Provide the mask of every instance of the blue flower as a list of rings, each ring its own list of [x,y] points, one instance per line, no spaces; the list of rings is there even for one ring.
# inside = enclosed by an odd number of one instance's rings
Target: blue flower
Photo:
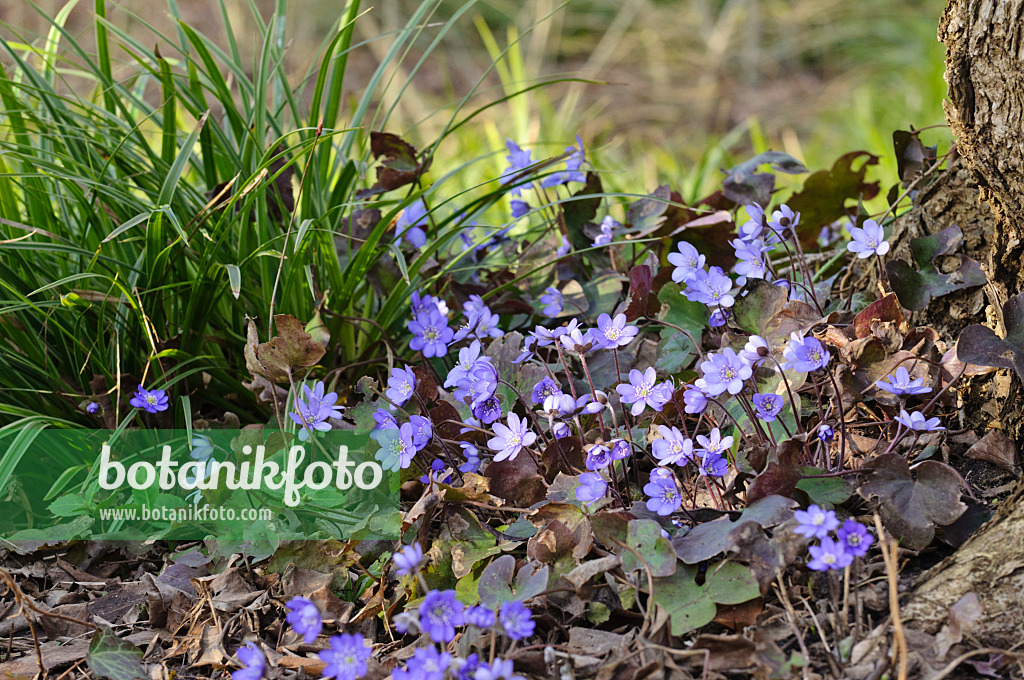
[[[433,432],[432,427],[432,423],[428,418],[418,415],[411,415],[409,423],[412,429],[412,438],[413,444],[417,451],[421,450],[428,444],[432,437]]]
[[[827,366],[831,356],[818,339],[811,336],[802,339],[799,334],[795,332],[791,334],[790,341],[782,354],[786,360],[783,364],[783,369],[807,373]]]
[[[319,652],[318,656],[326,665],[322,672],[322,678],[336,678],[340,680],[353,680],[367,674],[367,661],[372,653],[372,649],[366,645],[364,637],[358,634],[341,634],[330,637],[330,648]]]
[[[602,346],[607,349],[627,346],[638,333],[638,327],[627,325],[626,314],[619,314],[612,318],[608,314],[604,313],[598,317],[597,323],[598,327],[597,332],[602,338]]]
[[[781,204],[778,210],[773,211],[771,220],[768,221],[768,226],[780,235],[786,236],[788,232],[793,233],[800,221],[800,212],[795,212],[785,204]],[[779,236],[772,235],[777,239]]]
[[[765,361],[770,354],[770,349],[767,340],[761,336],[757,335],[750,335],[744,349],[738,353],[741,358],[752,366],[756,366]]]
[[[671,253],[667,256],[668,262],[675,267],[672,273],[672,280],[677,283],[686,282],[693,280],[698,270],[703,270],[706,260],[705,256],[700,254],[694,246],[684,240],[677,243],[678,253]]]
[[[821,424],[818,429],[817,436],[822,442],[830,442],[834,437],[834,429],[830,425],[826,424]]]
[[[693,459],[693,441],[685,436],[678,428],[661,425],[657,427],[662,438],[654,440],[652,444],[652,454],[657,460],[659,465],[684,464]]]
[[[599,247],[609,245],[613,242],[614,238],[613,229],[620,224],[610,216],[605,216],[602,222],[599,226],[600,230],[600,234],[593,241],[592,246]]]
[[[709,396],[717,396],[727,391],[733,395],[738,394],[743,389],[744,381],[752,376],[752,367],[739,356],[733,349],[726,347],[719,353],[708,353],[708,359],[700,364],[706,386],[706,391]]]
[[[291,420],[301,427],[298,434],[301,441],[306,441],[314,431],[328,431],[332,429],[331,423],[327,422],[329,418],[342,418],[341,407],[336,405],[337,399],[337,394],[333,392],[325,394],[325,386],[323,381],[317,381],[312,391],[307,384],[302,385],[305,400],[296,396],[294,403],[294,411],[288,413]]]
[[[550,188],[571,182],[586,183],[586,177],[580,168],[584,159],[584,152],[582,140],[577,136],[578,147],[572,146],[566,147],[565,151],[571,154],[566,163],[566,170],[553,173],[541,181],[541,187]]]
[[[562,314],[564,307],[564,300],[562,294],[558,289],[548,286],[545,290],[545,294],[540,296],[539,300],[540,304],[544,305],[542,312],[545,316],[554,318]]]
[[[451,641],[455,635],[455,628],[464,625],[464,605],[457,600],[455,590],[447,590],[441,591],[435,590],[428,593],[419,607],[419,618],[422,629],[436,642],[445,644]]]
[[[556,256],[559,258],[563,257],[569,254],[572,250],[571,245],[567,237],[563,235],[561,238],[561,244],[556,251]]]
[[[518,174],[533,164],[530,150],[523,150],[517,143],[510,139],[506,139],[506,145],[508,152],[506,158],[508,165],[502,176],[503,181],[505,178],[511,179],[513,175]],[[522,192],[522,186],[514,186],[509,193],[513,196],[519,196]]]
[[[906,367],[899,365],[894,374],[888,376],[889,382],[880,380],[873,383],[878,387],[895,395],[914,395],[930,393],[933,388],[923,385],[925,378],[920,378],[912,379]]]
[[[608,488],[608,483],[596,472],[588,472],[580,475],[579,480],[579,485],[576,489],[575,493],[577,500],[588,504],[592,503],[604,497]]]
[[[452,661],[452,655],[446,652],[441,652],[436,648],[432,646],[425,648],[418,648],[414,650],[413,656],[407,663],[406,668],[396,668],[392,673],[393,680],[441,680]]]
[[[430,295],[421,296],[417,291],[411,293],[410,302],[412,313],[414,317],[435,310],[443,315],[447,315],[449,310],[445,302]]]
[[[529,447],[536,441],[537,435],[529,430],[529,425],[526,419],[522,419],[514,413],[509,413],[506,420],[507,426],[499,422],[494,425],[492,429],[497,436],[489,440],[488,447],[496,453],[493,460],[498,462],[508,459],[514,459],[524,447]]]
[[[415,317],[409,324],[409,330],[415,335],[410,341],[410,349],[414,351],[422,350],[424,357],[428,358],[446,356],[448,348],[446,344],[451,342],[454,336],[454,331],[448,327],[448,318],[435,309]]]
[[[510,200],[510,209],[511,215],[514,219],[518,219],[528,214],[531,208],[529,204],[526,201],[515,199]]]
[[[460,442],[460,445],[466,458],[466,463],[460,466],[459,470],[464,473],[475,473],[479,471],[481,465],[481,461],[478,448],[470,442]]]
[[[708,402],[708,395],[696,384],[687,387],[683,395],[685,412],[691,414],[697,414],[701,413],[706,409]],[[701,383],[706,385],[706,380]]]
[[[417,199],[403,209],[396,222],[396,240],[401,244],[405,238],[416,249],[422,248],[426,243],[427,238],[425,231],[421,227],[427,225],[427,211],[423,199]]]
[[[704,456],[708,455],[721,454],[730,449],[734,441],[734,437],[731,436],[721,437],[720,431],[717,427],[711,430],[709,438],[702,435],[697,435],[696,438],[701,447],[698,451]]]
[[[744,240],[753,240],[761,235],[764,228],[765,218],[763,209],[758,203],[754,203],[746,206],[745,207],[749,220],[740,227],[739,232],[740,238]]]
[[[755,394],[752,399],[755,409],[755,413],[758,417],[766,422],[773,422],[781,411],[783,407],[783,400],[780,395],[772,393],[765,393],[763,394]]]
[[[863,224],[863,228],[853,227],[849,229],[852,239],[847,245],[847,250],[852,253],[856,253],[858,258],[863,259],[875,255],[882,256],[890,250],[890,244],[885,240],[883,228],[874,220],[868,219]]]
[[[415,372],[406,364],[404,369],[396,367],[392,369],[388,381],[388,388],[385,393],[388,398],[397,406],[403,406],[409,399],[415,391],[416,383]]]
[[[553,395],[558,395],[562,394],[561,388],[550,376],[546,376],[534,385],[533,391],[531,396],[533,404],[542,404],[547,397]]]
[[[847,553],[855,557],[860,557],[865,555],[874,541],[874,539],[866,527],[852,519],[847,519],[836,533],[838,541],[842,542]]]
[[[474,676],[474,680],[524,680],[523,676],[514,675],[514,663],[510,660],[503,660],[499,658],[495,658],[491,664],[481,664]]]
[[[650,474],[650,482],[644,486],[643,492],[649,497],[646,506],[648,510],[662,516],[670,515],[681,507],[682,501],[671,472],[664,468],[657,468]]]
[[[245,646],[237,649],[236,656],[244,667],[231,673],[232,680],[258,680],[263,677],[265,669],[266,661],[263,653],[253,642],[247,642]]]
[[[588,470],[594,471],[602,469],[611,464],[610,449],[606,446],[599,444],[590,445],[586,452],[585,464]]]
[[[459,350],[458,360],[449,373],[445,381],[444,386],[449,387],[456,385],[462,380],[469,376],[480,364],[490,364],[491,358],[487,356],[481,356],[482,347],[479,340],[474,340],[468,347],[464,347]]]
[[[156,390],[148,391],[140,384],[137,389],[134,396],[130,400],[130,405],[136,408],[140,408],[152,414],[166,410],[169,405],[169,401],[164,390]]]
[[[480,659],[478,653],[471,653],[463,660],[456,660],[460,664],[457,672],[455,675],[456,680],[475,680],[475,675],[477,671],[482,665],[486,665]],[[491,614],[493,623],[493,611]]]
[[[499,618],[506,635],[513,640],[520,640],[531,636],[534,632],[536,625],[532,618],[532,612],[519,601],[511,601],[503,604],[499,611]]]
[[[288,612],[286,619],[296,633],[302,636],[305,643],[309,644],[315,641],[322,629],[323,624],[320,612],[316,605],[306,597],[293,597],[286,605]]]
[[[483,629],[487,629],[494,625],[496,618],[494,610],[484,605],[480,604],[469,607],[466,612],[465,619],[467,625],[471,625]]]
[[[843,543],[834,541],[826,537],[821,537],[820,545],[808,547],[812,560],[807,563],[808,568],[818,571],[835,570],[840,570],[851,564],[853,560],[853,555],[846,551]]]
[[[406,576],[417,571],[419,566],[422,561],[424,554],[422,547],[417,543],[412,543],[393,555],[393,560],[396,567],[396,573],[400,576]]]
[[[374,430],[370,435],[381,447],[374,456],[385,469],[396,472],[400,469],[405,469],[409,467],[417,451],[414,441],[414,429],[411,423],[403,423],[399,429],[384,429]]]
[[[95,414],[99,411],[100,407],[98,403],[93,401],[89,401],[85,409],[87,413],[91,414]]]
[[[373,430],[386,429],[398,429],[399,425],[393,414],[386,410],[381,408],[374,412],[373,417],[376,424]]]
[[[735,301],[730,292],[733,286],[733,282],[720,267],[714,266],[709,269],[706,275],[699,274],[687,284],[687,289],[682,293],[692,302],[700,302],[709,306],[718,306],[726,308],[732,307]]]
[[[729,310],[720,308],[716,308],[711,313],[709,317],[708,323],[711,328],[719,328],[726,325],[730,316]]]
[[[834,511],[823,509],[816,505],[810,505],[806,511],[800,510],[795,511],[794,516],[799,523],[793,532],[812,538],[824,539],[833,531],[839,527],[839,523]]]
[[[938,431],[945,430],[939,418],[928,418],[919,411],[915,411],[908,413],[905,409],[901,409],[901,414],[895,417],[895,420],[910,429],[917,431]]]
[[[661,411],[672,397],[672,385],[668,382],[656,383],[656,370],[652,367],[648,367],[643,373],[633,368],[629,374],[629,384],[623,383],[616,386],[616,390],[624,404],[632,404],[631,413],[634,417],[640,415],[647,405],[656,411]]]
[[[630,456],[632,452],[632,449],[629,442],[624,439],[615,439],[608,443],[611,445],[609,455],[612,460],[622,460]]]
[[[728,464],[724,457],[716,453],[704,455],[697,464],[699,474],[706,477],[720,477],[725,475],[728,471]]]
[[[486,399],[478,402],[472,406],[472,414],[483,423],[489,425],[500,419],[502,414],[502,409],[499,401],[496,396],[492,395]]]

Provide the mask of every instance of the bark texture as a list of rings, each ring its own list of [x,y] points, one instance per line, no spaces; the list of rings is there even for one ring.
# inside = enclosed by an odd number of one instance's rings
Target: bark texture
[[[950,97],[944,104],[947,122],[957,140],[957,148],[971,177],[958,177],[952,184],[969,192],[960,198],[969,200],[971,187],[976,185],[977,197],[967,205],[991,209],[989,228],[983,215],[972,228],[962,222],[968,254],[981,262],[989,278],[984,301],[966,292],[959,309],[977,315],[970,323],[984,323],[1004,335],[1000,305],[1024,288],[1024,27],[1024,0],[949,0],[939,27],[939,38],[947,47],[946,74]],[[902,612],[910,624],[933,633],[946,622],[951,605],[973,591],[981,602],[985,619],[971,632],[984,643],[1007,648],[1024,641],[1024,483],[1018,481],[1017,490],[998,507],[996,515],[953,555],[919,578]],[[1024,439],[1024,420],[1019,379],[1002,370],[996,374],[969,380],[960,393],[965,428],[1000,427],[1020,445]],[[958,309],[953,299],[949,310]],[[955,320],[962,329],[964,319]],[[941,326],[941,315],[934,319]]]

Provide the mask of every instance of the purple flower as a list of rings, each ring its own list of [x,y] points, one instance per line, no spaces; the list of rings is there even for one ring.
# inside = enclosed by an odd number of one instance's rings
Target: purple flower
[[[499,611],[499,618],[506,635],[513,640],[520,640],[531,636],[534,632],[536,625],[532,618],[531,610],[518,601],[511,601],[503,604]]]
[[[763,244],[758,238],[748,243],[740,240],[733,241],[736,256],[739,260],[735,267],[736,273],[742,277],[756,279],[764,279],[767,272],[766,264],[763,258]]]
[[[405,404],[414,392],[416,385],[416,380],[414,372],[407,364],[404,369],[396,367],[392,369],[388,381],[388,388],[385,393],[388,398],[397,406],[401,406]]]
[[[510,660],[503,660],[499,658],[495,658],[492,664],[482,663],[474,676],[474,680],[524,680],[522,676],[514,675],[514,663]]]
[[[464,304],[463,309],[467,322],[454,334],[453,341],[457,342],[469,337],[482,339],[490,337],[502,337],[505,333],[497,327],[500,320],[499,316],[488,308],[480,296],[471,294],[470,300]]]
[[[715,396],[727,391],[734,395],[739,393],[743,388],[743,381],[751,377],[753,368],[727,346],[718,354],[708,353],[708,360],[702,362],[701,367],[708,395]]]
[[[481,604],[470,607],[466,610],[465,619],[466,624],[470,625],[483,629],[489,628],[494,625],[496,618],[495,612],[490,608]]]
[[[770,354],[770,349],[768,343],[762,336],[756,335],[750,335],[744,349],[739,352],[739,356],[745,361],[753,366],[756,366],[765,360]]]
[[[540,296],[539,301],[544,306],[542,312],[545,316],[554,318],[562,314],[564,307],[564,302],[562,294],[558,289],[549,286],[545,290],[545,294]]]
[[[493,423],[501,418],[502,412],[500,403],[496,396],[492,395],[486,399],[478,402],[472,407],[472,414],[484,424],[489,424]]]
[[[455,628],[464,624],[464,605],[458,601],[454,590],[447,590],[441,591],[435,590],[428,593],[419,607],[419,618],[421,627],[436,643],[449,643],[455,637]]]
[[[920,378],[912,379],[907,369],[903,366],[899,366],[894,373],[889,376],[889,383],[881,380],[875,382],[876,386],[895,395],[914,395],[930,393],[933,388],[923,385],[925,378]]]
[[[445,302],[430,295],[421,296],[417,291],[413,291],[410,297],[410,303],[413,316],[417,316],[435,310],[446,316],[449,310]]]
[[[883,228],[874,220],[868,219],[863,224],[863,228],[853,227],[849,229],[852,239],[847,245],[847,250],[852,253],[856,253],[858,258],[863,259],[869,257],[874,254],[880,256],[886,254],[890,248],[890,244],[885,240]]]
[[[365,644],[365,639],[361,634],[347,634],[333,635],[330,639],[330,648],[319,652],[318,656],[326,665],[322,672],[322,678],[336,678],[340,680],[355,680],[367,673],[367,661],[372,653],[372,649]]]
[[[711,328],[719,328],[726,325],[730,316],[729,310],[720,308],[713,309],[709,317],[708,323]]]
[[[799,334],[794,332],[783,354],[786,360],[783,365],[784,369],[807,373],[827,366],[831,356],[818,339],[812,336],[801,338]]]
[[[825,510],[816,505],[810,505],[806,511],[800,510],[795,511],[794,516],[799,523],[793,532],[812,538],[824,539],[840,525],[834,511]]]
[[[422,248],[426,243],[426,233],[421,227],[427,224],[427,211],[423,199],[417,199],[403,209],[395,224],[396,234],[396,240],[400,243],[406,238],[415,249]]]
[[[259,680],[264,674],[266,662],[265,657],[261,650],[253,642],[247,642],[245,646],[239,648],[236,652],[236,656],[243,665],[242,668],[231,673],[232,680]]]
[[[763,394],[755,394],[752,399],[755,408],[755,412],[758,417],[766,422],[773,422],[782,410],[783,406],[783,400],[780,395],[772,393],[765,393]]]
[[[506,178],[516,174],[524,170],[532,164],[531,151],[522,149],[517,143],[509,139],[506,139],[506,146],[509,153],[506,157],[508,163],[508,167],[503,174],[502,179]],[[509,193],[513,196],[519,196],[522,192],[522,186],[514,186]]]
[[[317,381],[312,391],[307,384],[302,386],[306,400],[296,397],[294,403],[295,410],[288,413],[290,419],[302,428],[298,433],[300,441],[307,441],[312,431],[328,431],[333,428],[328,421],[328,418],[342,418],[340,407],[336,406],[337,394],[333,392],[324,395],[325,387],[323,381]]]
[[[705,256],[700,254],[694,246],[684,240],[677,243],[678,253],[671,253],[667,256],[668,262],[675,267],[672,273],[672,280],[677,283],[692,281],[698,270],[702,270],[705,264]]]
[[[756,203],[744,206],[749,219],[739,230],[740,238],[744,240],[751,240],[757,238],[762,232],[765,220],[763,207]]]
[[[565,349],[574,353],[583,354],[592,349],[602,347],[603,337],[591,330],[584,332],[576,324],[565,333],[560,335],[559,340]]]
[[[530,205],[525,201],[517,199],[512,199],[510,202],[510,209],[511,215],[514,219],[518,219],[526,215],[530,212]]]
[[[478,448],[470,442],[459,442],[467,461],[458,468],[462,473],[475,473],[479,471],[481,465],[481,461]]]
[[[585,463],[588,470],[594,471],[602,469],[611,464],[610,449],[605,445],[594,444],[587,450]]]
[[[458,360],[447,376],[444,385],[446,387],[450,387],[456,385],[462,380],[468,377],[476,369],[482,364],[490,364],[491,358],[487,356],[481,356],[482,347],[479,340],[474,340],[470,345],[459,350]]]
[[[706,409],[708,402],[708,397],[698,386],[694,385],[686,388],[683,395],[685,412],[691,414],[697,414],[701,413]]]
[[[384,429],[374,430],[370,435],[381,447],[374,456],[385,469],[396,472],[400,469],[405,469],[409,467],[417,451],[414,441],[414,429],[412,423],[404,423],[397,429]]]
[[[794,211],[785,204],[781,204],[779,209],[774,211],[768,225],[770,227],[785,237],[787,230],[791,231],[796,229],[800,219],[800,213]]]
[[[560,258],[565,256],[569,254],[572,250],[571,245],[567,237],[563,235],[561,238],[561,244],[556,251],[556,257]]]
[[[492,364],[485,362],[479,362],[470,373],[456,383],[454,393],[455,398],[464,401],[468,398],[470,404],[475,404],[487,399],[495,393],[498,379],[497,372]]]
[[[480,659],[478,653],[471,653],[463,660],[455,660],[460,664],[457,672],[454,677],[458,680],[475,680],[475,672],[483,666],[487,666]]]
[[[843,569],[852,563],[854,556],[846,551],[843,543],[834,541],[826,537],[821,537],[820,545],[808,547],[812,560],[807,563],[808,568],[818,571],[835,570]]]
[[[445,463],[439,459],[434,459],[431,463],[427,474],[421,475],[419,479],[424,485],[429,485],[435,481],[446,484],[451,481],[451,475],[446,475],[442,480],[440,477],[440,473],[445,469]]]
[[[414,351],[422,350],[424,357],[428,358],[445,356],[448,350],[447,343],[451,342],[454,336],[454,331],[448,327],[448,318],[435,309],[415,317],[409,324],[409,330],[415,335],[410,341],[410,349]]]
[[[294,597],[285,605],[288,612],[286,619],[296,633],[302,636],[305,643],[309,644],[315,641],[322,629],[323,624],[320,612],[315,604],[306,597]]]
[[[658,461],[658,465],[684,464],[693,459],[693,443],[691,439],[685,437],[679,428],[660,425],[658,429],[661,437],[652,443],[652,454]]]
[[[554,395],[562,395],[561,388],[550,376],[546,376],[534,385],[532,396],[532,404],[542,404],[547,397]]]
[[[611,444],[609,456],[612,460],[622,460],[630,456],[632,450],[629,442],[624,439],[615,439],[608,443]]]
[[[412,428],[412,438],[414,446],[418,452],[421,450],[430,442],[433,432],[432,427],[432,423],[428,418],[413,414],[410,418],[410,424]]]
[[[579,485],[576,489],[576,499],[589,505],[589,504],[604,497],[608,488],[608,483],[596,472],[588,472],[580,475],[579,480]]]
[[[702,435],[696,435],[697,442],[701,445],[699,452],[704,455],[720,454],[730,449],[735,439],[731,436],[721,437],[719,428],[713,428],[708,438]]]
[[[406,668],[396,668],[392,674],[393,680],[441,680],[452,661],[452,655],[446,652],[439,651],[436,647],[431,646],[425,648],[421,647],[414,650],[413,656],[407,663]]]
[[[541,187],[550,188],[571,182],[586,183],[586,178],[584,174],[580,169],[584,158],[584,152],[582,140],[577,136],[578,147],[572,146],[566,147],[565,151],[571,154],[566,163],[566,170],[552,173],[541,181]]]
[[[164,390],[156,390],[148,391],[140,384],[137,389],[134,396],[130,399],[130,405],[134,407],[143,409],[152,414],[166,410],[168,409],[169,401]]]
[[[826,424],[821,424],[818,429],[817,436],[822,442],[830,442],[834,437],[834,429],[830,425]]]
[[[629,372],[629,384],[624,383],[616,386],[616,390],[624,404],[632,404],[631,414],[636,417],[644,410],[645,406],[649,406],[656,411],[661,411],[665,405],[672,397],[672,387],[670,383],[664,382],[656,385],[656,370],[652,367],[648,367],[644,373],[634,369]]]
[[[941,421],[938,417],[932,418],[928,418],[919,411],[915,411],[908,413],[905,409],[901,409],[901,414],[895,417],[895,420],[910,429],[917,431],[940,431],[946,429],[941,425]]]
[[[492,429],[497,436],[489,440],[488,445],[490,449],[497,452],[493,460],[497,462],[508,459],[514,459],[524,447],[529,447],[535,442],[537,435],[529,430],[528,422],[514,413],[509,413],[506,420],[507,426],[500,423],[495,424]]]
[[[731,280],[720,267],[712,266],[705,277],[698,275],[687,284],[687,288],[684,293],[688,300],[700,302],[709,306],[732,307],[734,303],[734,297],[730,294],[733,284]]]
[[[627,325],[626,314],[618,314],[613,319],[605,313],[599,316],[597,322],[598,327],[597,332],[603,339],[602,346],[607,349],[627,346],[638,333],[637,327]]]
[[[384,409],[379,409],[372,415],[376,423],[374,430],[385,429],[398,429],[399,425],[393,414]]]
[[[92,414],[96,414],[99,410],[100,407],[98,403],[93,401],[89,401],[85,409],[87,413]]]
[[[860,557],[865,555],[874,541],[874,539],[866,527],[852,519],[846,519],[837,532],[838,541],[842,542],[847,553],[855,557]]]
[[[725,475],[728,471],[728,464],[724,457],[716,453],[703,456],[697,463],[699,474],[706,477],[720,477]]]
[[[605,216],[602,222],[599,226],[601,232],[593,241],[592,246],[599,247],[609,245],[614,241],[613,229],[620,225],[610,216]]]
[[[412,543],[393,555],[393,560],[396,567],[396,573],[400,576],[404,577],[417,571],[419,566],[422,561],[424,554],[422,547],[417,543]]]
[[[681,507],[682,501],[671,472],[664,468],[657,468],[650,474],[650,482],[644,486],[643,491],[649,498],[645,505],[649,511],[654,512],[661,516],[666,516],[676,511]]]

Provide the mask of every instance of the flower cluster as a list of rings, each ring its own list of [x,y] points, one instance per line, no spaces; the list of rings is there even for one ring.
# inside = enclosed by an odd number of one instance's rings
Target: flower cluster
[[[798,510],[793,514],[799,525],[793,530],[799,534],[818,540],[818,544],[809,547],[809,552],[812,559],[807,563],[808,568],[818,571],[841,570],[850,565],[856,557],[863,557],[867,552],[874,539],[866,527],[852,519],[845,520],[841,526],[834,511],[823,509],[816,505],[811,505],[805,510]]]
[[[334,392],[325,394],[326,389],[323,381],[317,381],[312,389],[307,385],[303,385],[302,389],[305,399],[296,397],[294,401],[294,411],[288,413],[291,420],[300,427],[299,434],[299,440],[307,441],[312,433],[328,431],[332,429],[329,419],[340,419],[342,415],[342,408],[336,404],[338,397]]]

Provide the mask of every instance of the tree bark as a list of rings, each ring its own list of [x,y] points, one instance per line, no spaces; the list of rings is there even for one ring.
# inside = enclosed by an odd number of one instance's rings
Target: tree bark
[[[960,186],[977,185],[977,205],[989,210],[991,229],[963,226],[969,255],[981,262],[989,278],[984,309],[978,309],[974,323],[983,323],[1005,335],[1001,314],[1001,304],[1024,288],[1024,57],[1024,0],[949,0],[939,27],[939,39],[947,46],[946,75],[950,95],[944,106],[947,122],[957,141],[957,148],[971,177],[959,179]],[[1024,484],[1019,479],[1016,491],[1000,504],[995,515],[957,552],[918,579],[902,612],[911,625],[934,633],[947,621],[950,607],[971,591],[979,597],[985,617],[971,632],[984,643],[1005,648],[1024,640]],[[1024,442],[1024,417],[1019,379],[1006,370],[967,381],[960,393],[965,428],[1000,427],[1020,445]]]

